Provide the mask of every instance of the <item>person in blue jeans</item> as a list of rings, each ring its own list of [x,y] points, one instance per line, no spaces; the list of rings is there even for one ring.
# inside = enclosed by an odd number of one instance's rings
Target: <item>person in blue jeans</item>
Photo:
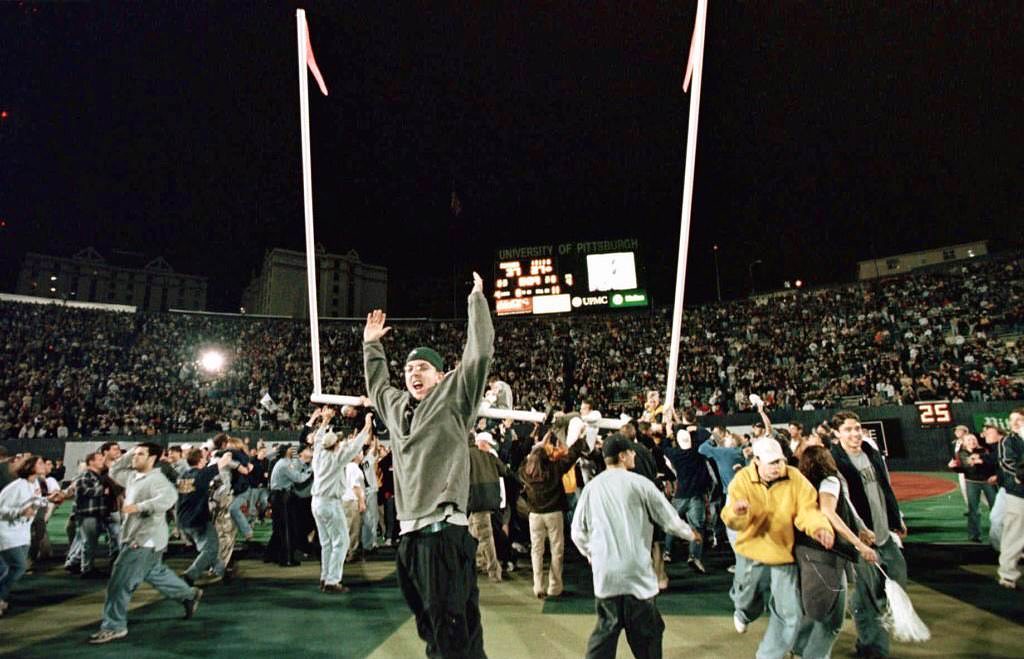
[[[24,574],[27,568],[30,542],[30,528],[37,510],[47,505],[47,500],[36,496],[34,489],[36,479],[44,476],[46,467],[44,461],[38,456],[30,456],[12,466],[17,477],[0,491],[0,616],[8,608],[8,598],[12,587]]]
[[[252,529],[246,516],[242,511],[242,507],[248,504],[252,507],[250,496],[251,489],[248,476],[252,470],[251,460],[242,447],[240,441],[235,441],[228,452],[239,466],[231,472],[231,488],[233,497],[228,509],[236,528],[242,535],[246,541],[251,540],[253,535]]]
[[[962,437],[961,447],[957,453],[958,469],[964,478],[968,512],[967,523],[968,539],[973,542],[981,543],[980,508],[980,497],[984,494],[990,509],[995,505],[996,491],[996,465],[987,448],[979,444],[978,438],[972,434],[967,434]]]
[[[178,493],[177,516],[180,531],[194,543],[199,553],[196,559],[183,574],[183,578],[190,586],[211,567],[216,577],[223,578],[225,571],[225,564],[218,558],[219,544],[216,530],[209,513],[209,496],[211,483],[217,476],[220,470],[227,468],[232,459],[231,453],[224,453],[215,464],[208,464],[208,456],[200,449],[191,449],[186,457],[188,469],[180,475],[176,484]]]
[[[100,629],[89,638],[90,644],[103,644],[127,637],[127,612],[132,594],[144,580],[166,597],[184,604],[184,619],[193,617],[203,593],[201,589],[191,587],[164,564],[162,559],[168,543],[168,530],[166,514],[176,503],[178,495],[174,485],[155,466],[163,451],[161,446],[151,443],[141,443],[116,461],[110,468],[110,476],[118,484],[126,488],[122,516],[121,548],[108,583]]]
[[[677,433],[675,445],[664,448],[664,453],[672,465],[677,477],[675,492],[672,499],[672,505],[680,515],[701,536],[705,535],[706,503],[707,497],[713,486],[713,482],[708,461],[693,445],[693,440],[689,431],[681,428]],[[703,543],[699,538],[690,541],[688,562],[693,569],[702,574],[706,572],[703,562]],[[675,542],[673,536],[669,535],[666,541],[666,554],[670,558]]]

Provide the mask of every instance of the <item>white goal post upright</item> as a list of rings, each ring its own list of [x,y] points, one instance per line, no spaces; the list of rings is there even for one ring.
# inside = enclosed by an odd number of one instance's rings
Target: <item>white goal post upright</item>
[[[679,246],[670,352],[667,379],[667,387],[664,408],[667,412],[674,408],[681,335],[681,327],[692,202],[699,109],[701,86],[707,4],[707,0],[698,0],[697,13],[690,55],[690,66],[692,66],[692,87],[690,99],[688,131],[686,148],[683,199],[680,229]]]
[[[313,385],[310,401],[317,404],[362,406],[365,400],[359,396],[324,394],[322,388],[316,277],[315,249],[313,215],[308,90],[308,27],[304,10],[298,8],[296,12],[302,162],[303,170],[303,191],[307,280]],[[478,412],[478,416],[495,419],[511,419],[519,421],[542,423],[546,417],[545,412],[503,409],[484,405]],[[607,418],[588,424],[603,429],[618,430],[624,423],[621,419]]]
[[[303,173],[303,190],[307,279],[313,382],[313,395],[322,394],[321,365],[319,343],[319,334],[316,275],[312,191],[309,116],[307,58],[308,49],[308,27],[304,10],[296,9],[299,80],[301,146]]]

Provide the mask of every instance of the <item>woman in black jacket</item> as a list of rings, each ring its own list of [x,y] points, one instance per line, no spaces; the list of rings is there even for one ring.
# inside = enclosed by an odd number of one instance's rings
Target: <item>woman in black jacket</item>
[[[845,487],[830,451],[824,446],[806,446],[801,455],[798,468],[818,492],[819,509],[828,519],[836,534],[836,541],[831,551],[827,550],[811,538],[802,534],[797,536],[794,552],[800,574],[801,597],[805,614],[801,622],[792,652],[802,657],[815,658],[829,657],[832,646],[841,629],[845,613],[847,563],[857,559],[858,554],[869,562],[877,562],[877,555],[852,529],[860,526],[856,521],[856,515],[848,501]]]
[[[966,487],[966,496],[968,508],[967,526],[969,541],[980,542],[980,516],[979,512],[981,495],[984,493],[990,509],[994,506],[997,489],[995,484],[996,466],[987,448],[979,444],[978,438],[972,434],[968,434],[963,437],[961,446],[957,454],[957,466],[953,469],[964,474]]]

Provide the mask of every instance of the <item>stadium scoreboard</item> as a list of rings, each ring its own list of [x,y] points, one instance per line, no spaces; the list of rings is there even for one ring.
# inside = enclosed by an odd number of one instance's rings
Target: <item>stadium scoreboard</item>
[[[534,315],[577,312],[649,306],[649,301],[642,279],[643,274],[638,265],[639,242],[635,239],[567,243],[504,248],[496,250],[494,296],[497,315]]]

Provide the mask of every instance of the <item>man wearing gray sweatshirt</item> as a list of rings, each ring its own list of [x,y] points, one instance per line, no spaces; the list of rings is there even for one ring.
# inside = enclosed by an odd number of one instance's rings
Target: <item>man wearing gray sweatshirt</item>
[[[494,330],[480,276],[474,272],[474,286],[469,297],[467,341],[458,368],[445,374],[443,358],[430,347],[416,347],[405,359],[405,391],[390,385],[387,361],[381,341],[390,328],[384,326],[385,316],[379,309],[368,315],[364,335],[364,366],[368,393],[376,412],[389,430],[395,475],[395,500],[401,535],[397,555],[397,571],[400,588],[416,619],[418,635],[426,642],[428,657],[485,657],[475,565],[476,542],[468,532],[467,508],[470,482],[468,433],[477,416],[494,350]]]
[[[344,593],[349,589],[341,584],[344,563],[349,547],[349,531],[342,505],[342,497],[345,491],[345,476],[347,464],[360,452],[371,431],[372,415],[367,413],[364,427],[360,435],[341,442],[335,433],[329,431],[329,424],[335,413],[333,408],[325,406],[320,412],[322,423],[313,440],[312,470],[314,474],[311,506],[321,545],[321,566],[320,591],[327,593]]]
[[[165,513],[176,504],[178,497],[176,489],[155,465],[162,455],[162,446],[142,442],[111,465],[109,477],[126,489],[122,513],[121,549],[109,579],[100,630],[89,638],[89,642],[95,644],[107,643],[127,636],[127,608],[133,593],[144,580],[166,597],[181,602],[184,606],[186,619],[192,618],[202,594],[202,589],[190,587],[162,562],[162,557],[168,543],[168,530]]]

